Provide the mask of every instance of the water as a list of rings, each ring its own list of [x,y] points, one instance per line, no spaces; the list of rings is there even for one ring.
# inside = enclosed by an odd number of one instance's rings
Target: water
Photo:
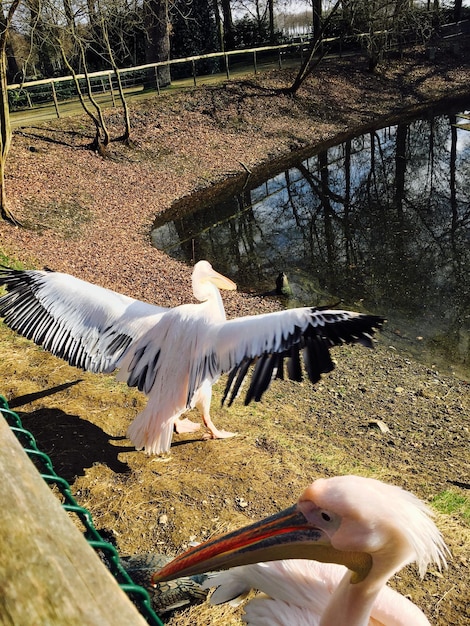
[[[260,180],[256,175],[230,180],[219,190],[215,188],[176,205],[167,217],[157,223],[151,237],[155,246],[188,263],[206,257],[218,270],[234,279],[242,290],[260,293],[274,289],[277,275],[282,270],[287,276],[293,294],[286,306],[335,304],[385,315],[389,319],[384,341],[442,371],[451,371],[470,379],[470,131],[461,127],[470,121],[458,114],[468,115],[470,111],[463,108],[456,112],[434,114],[371,131],[314,154]]]

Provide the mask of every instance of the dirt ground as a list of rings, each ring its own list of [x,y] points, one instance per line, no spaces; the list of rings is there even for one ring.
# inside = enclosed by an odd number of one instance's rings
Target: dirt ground
[[[70,482],[79,503],[90,510],[97,528],[113,538],[122,556],[155,551],[174,556],[192,542],[240,526],[291,505],[303,488],[316,477],[350,473],[372,476],[408,488],[433,506],[438,524],[453,554],[446,572],[430,571],[421,582],[414,567],[407,567],[390,582],[419,605],[437,626],[462,626],[470,621],[469,565],[470,527],[468,500],[470,452],[469,441],[470,395],[468,381],[416,362],[391,347],[387,338],[394,329],[383,330],[374,351],[355,346],[335,349],[336,369],[315,386],[276,381],[259,404],[219,408],[223,381],[215,386],[211,415],[218,427],[239,432],[237,438],[204,442],[202,434],[175,435],[170,457],[156,459],[134,450],[125,436],[127,426],[143,405],[144,396],[115,382],[112,377],[82,373],[0,326],[2,393],[37,439],[39,448],[51,456],[56,471]],[[470,97],[468,81],[470,54],[456,56],[443,49],[429,65],[423,49],[383,65],[375,75],[367,74],[363,61],[328,61],[293,99],[277,91],[292,79],[292,70],[266,74],[244,81],[168,94],[131,105],[132,146],[112,142],[106,159],[86,149],[92,134],[86,117],[63,120],[15,131],[6,186],[13,212],[27,228],[0,224],[0,253],[33,267],[47,266],[160,305],[171,307],[191,300],[190,269],[150,247],[149,233],[154,216],[168,209],[175,200],[241,172],[288,159],[293,151],[314,147],[391,116],[447,98]],[[204,604],[173,615],[168,625],[239,625],[240,609],[210,607]],[[274,300],[241,293],[223,294],[228,316],[272,310],[282,305]],[[114,137],[122,129],[118,110],[105,113]],[[376,422],[381,419],[389,429],[383,433]]]

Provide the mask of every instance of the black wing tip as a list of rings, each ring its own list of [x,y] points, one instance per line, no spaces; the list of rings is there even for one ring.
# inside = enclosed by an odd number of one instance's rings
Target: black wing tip
[[[275,377],[281,372],[279,377],[283,378],[283,362],[286,361],[287,378],[298,383],[303,380],[301,360],[311,383],[316,385],[321,379],[323,374],[331,372],[335,367],[329,350],[336,345],[358,343],[368,348],[374,348],[374,331],[381,330],[387,320],[384,316],[346,311],[336,311],[327,307],[311,307],[312,313],[330,310],[333,318],[323,326],[313,326],[308,330],[302,332],[298,326],[291,335],[283,351],[275,353],[266,353],[256,358],[244,360],[230,372],[221,403],[223,406],[228,398],[227,406],[231,406],[238,395],[243,381],[248,374],[249,365],[256,363],[244,401],[245,407],[253,401],[259,402]]]
[[[332,315],[345,314],[350,316],[349,319],[356,319],[368,320],[372,323],[377,324],[382,324],[387,322],[387,318],[383,316],[378,314],[361,311],[354,311],[346,309],[337,309],[338,305],[342,303],[339,302],[332,306],[330,305],[313,306],[309,308],[312,313],[321,313],[328,312],[332,314]]]

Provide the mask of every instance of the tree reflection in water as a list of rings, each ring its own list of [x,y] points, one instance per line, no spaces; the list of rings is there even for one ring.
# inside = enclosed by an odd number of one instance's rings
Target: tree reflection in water
[[[470,132],[454,126],[460,120],[456,114],[429,115],[370,132],[316,154],[259,184],[250,186],[251,179],[242,182],[239,189],[202,207],[198,195],[192,197],[190,206],[181,217],[156,225],[152,235],[155,246],[187,262],[207,257],[218,270],[234,279],[241,289],[262,292],[274,288],[275,277],[281,270],[287,274],[295,297],[288,305],[333,303],[341,300],[345,305],[387,315],[389,335],[399,329],[398,345],[441,364],[439,356],[459,367],[460,373],[469,378],[470,365]]]

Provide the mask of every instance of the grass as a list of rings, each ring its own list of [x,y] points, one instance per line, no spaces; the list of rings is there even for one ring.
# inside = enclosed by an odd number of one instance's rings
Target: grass
[[[0,266],[5,266],[17,269],[23,269],[24,266],[18,261],[10,257],[4,249],[0,246]]]
[[[458,515],[460,517],[470,526],[470,499],[467,497],[452,490],[444,490],[436,495],[432,500],[431,504],[441,513],[454,516]]]

